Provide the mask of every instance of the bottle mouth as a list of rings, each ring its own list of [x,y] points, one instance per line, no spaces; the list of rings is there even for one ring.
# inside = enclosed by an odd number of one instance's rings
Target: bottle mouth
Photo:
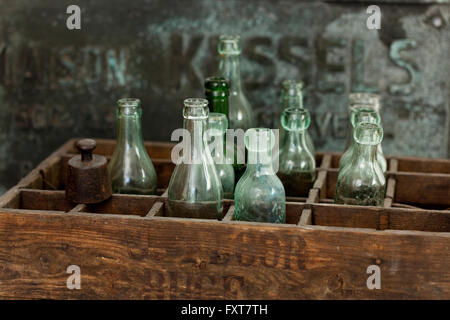
[[[289,80],[284,80],[282,83],[282,96],[284,99],[297,98],[301,97],[304,84],[302,81],[298,80],[294,80],[288,79]]]
[[[205,79],[204,85],[205,87],[205,91],[207,95],[221,96],[225,95],[228,96],[229,94],[229,82],[225,78],[217,76],[213,76]]]
[[[210,112],[208,118],[208,128],[211,132],[212,133],[210,134],[217,135],[225,133],[228,128],[228,121],[226,115],[225,115],[221,113]]]
[[[241,43],[241,39],[240,35],[221,35],[219,38],[218,52],[222,55],[238,55],[241,53],[242,49]]]
[[[355,105],[355,108],[352,110],[351,115],[351,123],[354,128],[358,123],[364,122],[373,123],[380,125],[381,120],[379,114],[375,109],[369,108],[368,109],[366,105]]]
[[[141,101],[139,99],[135,98],[122,98],[117,101],[118,106],[121,107],[129,108],[138,107],[141,105]]]
[[[208,102],[206,99],[200,98],[189,98],[184,100],[183,117],[186,119],[207,119],[208,117],[209,112],[208,107]]]
[[[281,118],[281,123],[284,129],[288,131],[299,131],[306,130],[310,125],[311,120],[309,111],[305,109],[301,109],[291,107],[283,110]]]
[[[383,129],[378,124],[374,123],[365,122],[357,123],[354,133],[354,138],[357,143],[364,145],[370,145],[372,146],[380,144],[383,138]]]

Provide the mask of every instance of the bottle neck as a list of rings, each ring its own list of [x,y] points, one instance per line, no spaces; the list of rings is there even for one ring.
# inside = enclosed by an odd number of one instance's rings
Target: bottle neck
[[[208,101],[208,104],[210,112],[213,112],[225,114],[229,119],[228,102],[228,97],[226,96],[219,96],[207,95],[206,97]]]
[[[356,166],[359,167],[363,165],[365,166],[369,165],[372,166],[376,161],[377,145],[370,145],[362,144],[355,142],[352,158],[352,166]]]
[[[288,149],[291,151],[302,151],[307,149],[306,142],[306,130],[301,130],[297,131],[286,131],[284,135],[282,144],[281,148],[284,149]]]
[[[117,144],[125,146],[125,148],[129,149],[133,148],[144,147],[143,139],[142,136],[141,117],[140,113],[138,111],[131,113],[124,114],[118,109],[117,115],[118,129],[118,133]]]
[[[200,118],[198,119],[184,119],[184,128],[188,136],[183,137],[183,151],[185,151],[184,157],[188,157],[185,159],[185,163],[197,164],[201,163],[205,147],[203,141],[204,134],[207,124],[205,119]]]
[[[272,163],[271,150],[267,151],[252,151],[248,150],[248,157],[247,170],[250,174],[254,174],[258,176],[261,175],[274,175]]]
[[[291,96],[283,95],[282,100],[282,109],[291,108],[303,109],[303,96],[301,95],[295,96]]]
[[[230,81],[230,94],[235,94],[242,91],[241,83],[240,70],[240,55],[224,55],[220,57],[219,70],[220,76],[224,77]]]

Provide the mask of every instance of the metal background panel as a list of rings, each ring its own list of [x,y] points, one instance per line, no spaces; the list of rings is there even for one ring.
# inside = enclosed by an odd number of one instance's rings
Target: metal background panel
[[[13,184],[24,174],[64,141],[75,136],[115,138],[115,100],[128,95],[142,99],[144,136],[146,140],[169,141],[172,130],[182,126],[181,110],[184,97],[203,96],[203,79],[217,72],[217,37],[222,33],[240,33],[243,39],[242,75],[245,90],[257,114],[260,126],[273,126],[279,115],[280,82],[287,78],[301,78],[306,82],[305,105],[312,113],[311,133],[318,150],[342,150],[345,143],[347,122],[346,109],[348,93],[353,90],[379,92],[382,96],[382,114],[385,137],[383,144],[386,154],[439,157],[450,157],[449,124],[449,82],[450,4],[446,1],[378,1],[382,15],[381,30],[369,30],[366,26],[368,1],[222,1],[144,0],[124,1],[114,0],[76,1],[81,8],[81,30],[68,30],[66,26],[66,8],[74,1],[58,1],[2,0],[0,14],[0,193]]]

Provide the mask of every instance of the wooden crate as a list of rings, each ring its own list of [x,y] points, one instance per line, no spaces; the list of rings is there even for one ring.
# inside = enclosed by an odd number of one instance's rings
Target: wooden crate
[[[233,221],[233,200],[224,200],[226,213],[222,221],[165,217],[166,191],[174,165],[170,160],[172,144],[147,141],[146,146],[158,173],[159,192],[157,196],[115,195],[104,203],[93,205],[73,205],[64,199],[64,183],[68,159],[75,153],[74,139],[66,143],[0,198],[0,298],[155,299],[450,299],[450,160],[407,158],[389,158],[387,195],[383,207],[370,207],[335,205],[333,201],[340,153],[318,153],[317,179],[307,198],[287,198],[287,224],[271,224]],[[67,288],[67,266],[78,265],[81,271],[81,290]],[[380,266],[381,289],[368,289],[368,266]],[[116,142],[112,140],[97,140],[96,153],[110,157]]]

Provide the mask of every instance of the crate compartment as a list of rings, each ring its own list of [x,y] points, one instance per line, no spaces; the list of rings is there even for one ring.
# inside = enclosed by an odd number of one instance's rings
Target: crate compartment
[[[138,195],[118,194],[113,194],[112,197],[100,203],[95,204],[91,204],[85,205],[81,212],[97,213],[102,214],[136,215],[141,216],[146,216],[150,211],[154,204],[160,197],[154,196],[142,196]]]
[[[420,208],[441,210],[450,208],[450,174],[424,174],[402,173],[400,172],[395,175],[396,183],[394,202]]]
[[[423,158],[398,158],[398,172],[405,172],[428,173],[433,173],[450,174],[450,159],[434,159],[431,163],[429,159]]]
[[[30,189],[20,189],[16,194],[10,201],[6,203],[3,207],[7,208],[25,210],[57,211],[67,212],[73,209],[77,205],[70,202],[65,199],[65,192],[63,191],[34,190]]]
[[[355,206],[349,206],[329,204],[313,204],[311,210],[311,224],[315,225],[335,227],[354,228],[366,228],[378,230],[384,230],[388,229],[397,230],[411,230],[433,232],[450,232],[450,211],[443,211],[425,210],[419,211],[411,209],[390,208]]]

